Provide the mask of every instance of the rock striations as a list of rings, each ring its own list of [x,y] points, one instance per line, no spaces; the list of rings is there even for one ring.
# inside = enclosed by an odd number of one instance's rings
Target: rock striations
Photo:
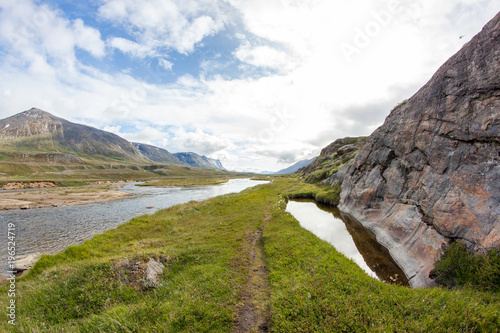
[[[411,98],[397,106],[386,119],[385,123],[372,134],[349,166],[342,187],[340,209],[352,215],[367,227],[375,232],[379,241],[388,248],[409,279],[412,286],[420,287],[432,284],[428,274],[442,250],[443,245],[454,239],[461,239],[477,250],[500,245],[500,13],[476,36],[442,66],[427,84]]]

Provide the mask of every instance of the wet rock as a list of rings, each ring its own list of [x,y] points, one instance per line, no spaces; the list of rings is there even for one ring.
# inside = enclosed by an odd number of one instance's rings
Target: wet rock
[[[379,241],[389,249],[392,255],[410,279],[410,284],[416,288],[433,284],[428,275],[441,252],[442,246],[453,239],[462,239],[471,244],[477,249],[500,246],[500,13],[486,25],[483,30],[443,65],[427,84],[410,99],[396,107],[387,118],[384,124],[371,135],[345,172],[339,208],[357,218],[361,223],[375,232]]]

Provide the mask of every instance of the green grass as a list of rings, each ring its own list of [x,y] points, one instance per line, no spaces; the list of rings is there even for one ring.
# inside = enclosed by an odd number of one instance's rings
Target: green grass
[[[135,218],[131,221],[79,245],[70,247],[60,254],[42,257],[28,275],[17,281],[17,324],[15,328],[8,325],[5,315],[0,323],[0,331],[25,332],[181,332],[232,332],[235,312],[240,301],[238,295],[249,273],[247,269],[250,235],[262,227],[268,201],[271,215],[263,234],[263,247],[270,280],[271,332],[480,332],[495,332],[499,329],[500,298],[497,292],[480,292],[469,289],[448,290],[439,288],[416,290],[382,283],[366,275],[355,263],[336,251],[333,247],[302,228],[292,216],[284,211],[285,195],[290,187],[297,184],[297,179],[281,177],[268,184],[255,187],[238,194],[225,195],[199,203],[193,202]],[[125,261],[144,263],[152,256],[166,265],[158,288],[145,289],[125,279],[120,265]],[[0,307],[5,309],[8,301],[7,286],[0,286]]]
[[[214,184],[225,179],[245,177],[252,177],[253,174],[242,173],[217,170],[210,170],[184,166],[172,165],[146,165],[112,164],[74,165],[69,165],[34,163],[26,163],[4,162],[0,162],[0,185],[10,182],[51,181],[62,186],[71,186],[77,184],[87,184],[98,181],[119,181],[123,180],[146,181],[158,180],[161,183],[150,183],[147,185],[156,186],[179,186],[202,185]]]
[[[380,282],[368,276],[354,263],[339,253],[327,243],[301,228],[298,222],[289,214],[284,211],[285,201],[279,201],[273,207],[272,213],[273,217],[264,234],[265,253],[270,274],[272,319],[271,326],[273,332],[469,332],[495,332],[499,330],[500,298],[498,293],[484,293],[469,289],[449,290],[438,288],[418,290]]]
[[[341,184],[337,184],[333,186],[320,186],[316,184],[301,182],[299,184],[286,192],[285,195],[287,198],[294,199],[313,199],[320,203],[333,206],[337,206],[340,200]]]

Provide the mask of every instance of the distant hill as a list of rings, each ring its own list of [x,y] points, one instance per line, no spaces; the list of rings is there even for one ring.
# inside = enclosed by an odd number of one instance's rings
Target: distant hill
[[[177,164],[185,164],[175,156],[169,152],[165,149],[150,145],[141,143],[132,142],[133,145],[146,157],[150,160],[156,162],[162,163]]]
[[[175,153],[174,156],[179,159],[183,163],[194,167],[208,169],[227,170],[223,166],[219,160],[212,159],[205,156],[201,156],[195,153],[189,152],[183,152],[179,153]]]
[[[317,156],[310,159],[302,160],[286,168],[273,173],[271,173],[277,175],[286,174],[292,174],[309,165],[317,158]]]

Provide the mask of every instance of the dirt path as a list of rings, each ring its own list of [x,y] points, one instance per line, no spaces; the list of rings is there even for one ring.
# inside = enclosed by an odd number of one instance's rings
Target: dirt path
[[[262,228],[258,229],[255,233],[251,235],[247,241],[250,243],[249,257],[247,267],[249,275],[247,280],[240,294],[240,299],[241,303],[238,309],[236,317],[236,324],[233,329],[233,333],[252,332],[268,332],[270,319],[269,310],[269,302],[270,294],[269,289],[268,271],[264,260],[262,238],[263,232],[271,216],[269,210],[270,201],[268,201],[266,206],[265,215]]]

